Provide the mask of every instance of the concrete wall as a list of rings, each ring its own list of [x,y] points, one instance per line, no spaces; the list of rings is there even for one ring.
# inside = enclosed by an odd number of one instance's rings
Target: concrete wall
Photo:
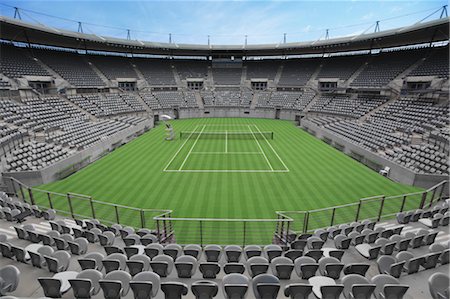
[[[212,108],[206,107],[202,109],[194,108],[182,108],[178,109],[180,119],[195,118],[222,118],[226,117],[235,118],[265,118],[274,119],[276,116],[276,109],[266,108],[260,108],[254,109],[246,108],[210,107]],[[288,120],[294,121],[297,115],[300,115],[300,112],[295,110],[280,110],[279,119]],[[163,109],[161,110],[155,110],[154,113],[159,115],[166,114],[174,117],[174,109]]]
[[[413,185],[418,187],[427,188],[431,187],[444,180],[449,180],[449,176],[443,175],[418,174],[409,169],[376,154],[348,141],[342,137],[320,127],[308,120],[304,119],[301,122],[301,126],[319,139],[326,140],[333,146],[362,163],[377,171],[384,168],[386,166],[390,167],[389,178],[397,182],[409,185]]]
[[[118,146],[126,143],[153,127],[153,120],[152,118],[135,126],[131,127],[119,132],[99,143],[97,143],[92,146],[77,152],[73,155],[63,160],[49,166],[38,171],[8,172],[3,174],[3,177],[13,177],[25,184],[29,186],[34,186],[49,183],[62,178],[60,176],[63,171],[75,165],[75,170],[78,170],[103,156],[104,154],[113,150]]]

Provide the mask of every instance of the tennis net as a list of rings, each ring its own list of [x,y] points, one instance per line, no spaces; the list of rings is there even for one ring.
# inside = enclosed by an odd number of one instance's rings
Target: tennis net
[[[271,132],[240,132],[236,131],[232,132],[197,132],[182,131],[180,134],[180,139],[223,139],[238,140],[255,139],[260,140],[269,139],[273,139],[275,133]]]

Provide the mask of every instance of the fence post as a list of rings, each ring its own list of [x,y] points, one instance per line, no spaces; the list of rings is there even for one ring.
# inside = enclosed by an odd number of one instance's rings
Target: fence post
[[[283,238],[284,228],[284,221],[282,221],[281,224],[281,230],[279,231],[279,235],[281,239]],[[279,223],[277,225],[279,228]],[[245,225],[244,223],[244,227],[245,229]],[[288,233],[287,231],[286,236]]]
[[[163,217],[164,218],[163,221],[163,226],[164,238],[166,239],[168,238],[167,227],[166,214],[164,214]]]
[[[25,197],[22,186],[20,184],[19,186],[22,198],[22,200],[26,201],[25,200]],[[15,186],[14,182],[13,181],[13,186]],[[14,188],[15,190],[15,187]],[[16,191],[15,192],[16,194]],[[16,195],[17,197],[17,194]]]
[[[385,198],[385,196],[383,196],[381,200],[381,203],[378,215],[377,222],[379,222],[381,218],[383,210]]]
[[[307,211],[305,216],[304,221],[303,233],[307,233],[309,221],[309,211]]]
[[[157,232],[158,242],[161,243],[161,239],[160,226],[158,218],[156,221],[157,228]]]
[[[332,217],[331,218],[331,222],[330,226],[333,226],[335,217],[335,214],[336,208],[333,208]]]
[[[432,203],[433,205],[435,194],[436,196],[437,187],[433,189],[431,200],[429,204],[429,207],[431,207]]]
[[[140,212],[141,220],[141,227],[144,228],[145,226],[145,221],[144,212],[141,208]]]
[[[285,245],[288,245],[289,241],[289,233],[290,225],[290,221],[287,221],[287,227],[285,239]]]
[[[93,203],[92,197],[89,197],[89,199],[91,210],[92,215],[93,219],[96,219],[95,209]]]
[[[49,203],[50,208],[53,209],[53,204],[51,199],[51,195],[50,192],[47,192],[47,195]]]
[[[439,197],[438,201],[442,200],[443,193],[447,184],[447,182],[444,182],[442,185],[442,187],[439,194]]]
[[[246,221],[243,221],[243,248],[246,244]]]
[[[420,204],[419,209],[423,209],[423,208],[425,204],[427,192],[426,191],[422,193],[421,203]]]
[[[356,222],[358,221],[360,213],[362,202],[362,201],[360,198],[356,214],[355,221]]]
[[[11,179],[11,183],[13,191],[15,196],[18,196],[17,191],[15,184],[14,178],[13,180],[11,177],[10,181]],[[21,187],[20,186],[20,190],[22,191],[22,198],[24,199],[23,195],[23,191]]]
[[[407,196],[405,196],[407,195],[403,196],[402,204],[401,205],[400,212],[403,212]]]
[[[72,204],[71,198],[69,193],[67,193],[67,197],[69,205],[70,211],[72,218],[76,218],[74,216]]]
[[[116,223],[119,224],[120,224],[119,218],[119,214],[117,205],[114,205],[115,209],[116,219]]]
[[[201,219],[199,222],[200,226],[200,246],[203,247],[203,227]]]
[[[31,188],[28,188],[29,195],[30,199],[31,205],[35,205],[34,199],[33,195],[32,190]]]

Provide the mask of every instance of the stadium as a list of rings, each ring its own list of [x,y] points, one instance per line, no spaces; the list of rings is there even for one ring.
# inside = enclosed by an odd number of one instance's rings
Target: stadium
[[[449,298],[449,142],[450,138],[449,81],[449,24],[446,4],[424,19],[387,29],[378,21],[362,32],[333,36],[327,28],[323,38],[288,42],[286,32],[281,42],[249,43],[246,34],[244,44],[206,42],[175,42],[176,34],[169,34],[166,41],[133,38],[133,30],[125,29],[126,37],[89,31],[90,22],[78,21],[69,29],[41,22],[29,16],[41,15],[65,21],[69,18],[2,4],[6,7],[0,18],[0,297],[5,298],[341,298]]]

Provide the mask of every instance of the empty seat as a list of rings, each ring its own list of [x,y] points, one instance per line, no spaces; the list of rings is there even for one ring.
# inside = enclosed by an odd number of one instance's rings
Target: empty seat
[[[379,257],[377,261],[378,268],[380,274],[387,274],[392,276],[398,279],[401,275],[405,261],[400,261],[399,263],[395,257],[383,255],[383,256]]]
[[[294,262],[290,259],[286,257],[275,257],[270,264],[273,274],[279,278],[280,279],[289,279],[291,278],[291,274],[294,268]]]
[[[342,283],[344,286],[343,295],[344,293],[345,298],[350,299],[356,298],[361,299],[370,299],[375,289],[375,284],[371,284],[368,279],[360,275],[356,274],[350,274],[342,277]]]
[[[189,278],[196,272],[197,266],[197,259],[194,257],[190,255],[181,255],[183,256],[178,257],[175,262],[175,266],[179,278]]]
[[[10,265],[0,268],[0,295],[4,296],[8,293],[13,292],[16,290],[20,280],[20,272],[18,268],[14,266]]]
[[[164,293],[166,299],[180,299],[188,293],[188,289],[187,285],[184,284],[179,282],[164,282],[162,283],[161,284],[161,289]]]
[[[319,265],[313,258],[309,257],[300,257],[295,260],[294,264],[294,268],[298,276],[303,279],[308,279],[316,275],[316,271],[318,270],[319,266]]]
[[[160,255],[153,258],[150,264],[153,271],[159,275],[161,277],[167,277],[172,271],[174,263],[172,258],[170,256],[166,255]]]
[[[120,270],[117,270],[107,273],[103,279],[99,281],[105,299],[114,299],[119,298],[128,294],[130,286],[129,284],[131,280],[131,275],[124,271]]]
[[[371,280],[372,284],[375,284],[374,296],[378,299],[382,299],[386,298],[393,299],[402,299],[405,294],[410,287],[407,285],[403,285],[395,278],[389,275],[385,274],[380,274],[375,276]]]
[[[396,259],[400,262],[404,261],[405,263],[403,267],[405,272],[409,273],[407,274],[417,273],[419,270],[420,265],[424,263],[424,257],[415,257],[411,252],[407,252],[403,251],[404,252],[401,252],[396,255]]]
[[[285,287],[284,294],[286,297],[290,297],[292,299],[308,299],[308,298],[312,291],[312,285],[300,283],[293,283],[295,284],[290,284]]]
[[[433,299],[438,299],[449,298],[449,292],[450,280],[449,276],[443,273],[434,273],[434,274],[430,276],[428,280],[429,290],[431,295]]]
[[[88,269],[82,271],[77,275],[75,279],[70,279],[69,282],[72,288],[73,292],[75,298],[80,299],[91,298],[89,297],[94,296],[99,293],[100,289],[101,289],[99,281],[103,278],[103,274],[100,271],[92,269]]]
[[[197,281],[193,283],[192,282],[191,289],[193,294],[195,295],[196,299],[209,299],[213,298],[217,295],[218,291],[218,287],[217,283],[210,281]]]
[[[126,268],[126,263],[127,259],[126,255],[118,253],[114,253],[114,254],[109,255],[104,259],[103,259],[102,263],[106,273],[108,273],[117,270],[125,270]]]
[[[92,252],[87,254],[82,258],[79,258],[78,261],[82,270],[89,269],[95,269],[99,271],[102,271],[103,267],[103,263],[102,262],[105,256],[100,253],[96,252]]]
[[[222,247],[218,245],[210,244],[212,245],[207,245],[204,250],[207,262],[217,262],[220,260],[222,252]]]
[[[259,256],[255,256],[250,258],[249,258],[246,264],[247,264],[247,270],[251,277],[254,277],[260,274],[262,274],[266,273],[269,267],[269,263],[267,259],[263,257]]]
[[[222,280],[223,284],[224,293],[227,299],[241,299],[245,298],[246,293],[247,293],[250,282],[248,278],[241,274],[233,273],[231,274],[225,275]]]
[[[157,295],[160,287],[160,276],[155,273],[149,271],[145,271],[140,273],[136,274],[130,282],[130,288],[132,289],[135,299],[146,299],[154,297]]]
[[[264,252],[269,262],[271,262],[273,258],[279,257],[281,256],[283,251],[281,247],[278,245],[271,244],[264,247]]]
[[[149,271],[150,267],[150,263],[151,261],[149,257],[145,255],[134,255],[127,261],[126,262],[129,272],[133,277],[139,273],[145,271]]]
[[[337,259],[332,257],[324,257],[319,260],[319,271],[321,275],[329,277],[335,279],[339,279],[340,275],[341,272],[344,267],[344,264],[340,263],[341,262]]]
[[[205,279],[215,279],[217,275],[220,271],[220,266],[218,263],[212,262],[203,262],[205,263],[200,263],[199,268],[200,271]]]
[[[194,244],[188,244],[190,245],[186,245],[183,250],[184,254],[187,255],[192,256],[198,260],[200,257],[202,250],[201,246]]]
[[[252,283],[253,287],[254,294],[257,299],[276,299],[280,288],[280,283],[279,279],[275,276],[270,274],[262,274],[255,276]]]

